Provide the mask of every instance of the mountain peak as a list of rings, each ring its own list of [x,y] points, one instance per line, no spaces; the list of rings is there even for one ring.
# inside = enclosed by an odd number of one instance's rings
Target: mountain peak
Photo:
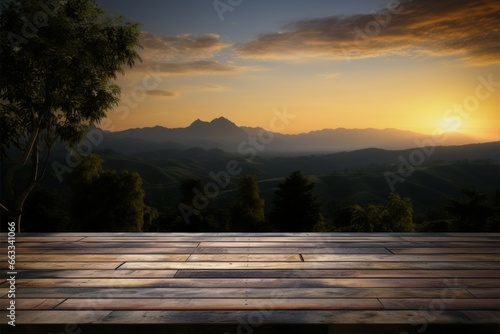
[[[195,120],[189,127],[190,128],[195,128],[199,129],[202,128],[206,129],[210,128],[221,129],[231,129],[238,128],[238,126],[234,123],[226,118],[221,116],[221,117],[216,118],[209,122],[200,120],[200,119]]]
[[[198,118],[199,119],[197,119],[188,127],[196,127],[203,126],[209,123],[204,121],[203,121]]]
[[[221,117],[216,118],[211,121],[210,124],[215,125],[221,125],[226,126],[237,127],[235,123],[226,118],[221,116]]]

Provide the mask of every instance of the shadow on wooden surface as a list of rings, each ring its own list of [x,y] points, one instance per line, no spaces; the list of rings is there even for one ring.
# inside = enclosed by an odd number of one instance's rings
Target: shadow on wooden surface
[[[409,325],[369,325],[365,324],[351,325],[318,325],[304,324],[288,325],[284,324],[266,325],[250,329],[236,325],[215,325],[211,324],[185,325],[85,325],[80,325],[75,329],[67,328],[63,325],[20,325],[15,327],[2,325],[0,331],[3,334],[86,334],[112,333],[127,334],[145,333],[150,334],[245,334],[371,334],[449,334],[500,334],[500,324],[470,325],[429,325],[425,330],[421,331],[416,327]]]

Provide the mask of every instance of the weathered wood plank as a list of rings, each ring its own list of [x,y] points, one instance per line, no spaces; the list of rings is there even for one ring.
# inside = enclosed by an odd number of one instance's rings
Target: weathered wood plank
[[[465,233],[457,232],[367,232],[268,232],[264,233],[260,232],[170,232],[166,233],[150,232],[141,232],[140,234],[136,232],[59,232],[55,233],[37,232],[27,232],[22,235],[28,237],[54,236],[103,237],[112,237],[116,236],[127,237],[136,237],[139,235],[149,237],[163,236],[180,237],[209,237],[213,238],[228,237],[295,237],[342,237],[346,238],[371,236],[372,237],[406,237],[410,236],[417,237],[444,237],[463,236]],[[500,237],[500,233],[484,232],[470,232],[465,235],[473,237]]]
[[[272,262],[270,263],[279,262],[294,262],[292,261],[300,262],[302,261],[299,254],[278,254],[279,250],[276,250],[276,254],[194,254],[190,255],[187,261],[190,262],[202,262],[206,261],[213,262]]]
[[[414,323],[419,328],[429,324],[429,310],[419,311],[415,310],[395,311],[387,310],[379,311],[375,310],[365,311],[347,310],[337,311],[287,311],[275,310],[270,314],[262,313],[263,323],[270,324],[281,324],[285,323],[296,324],[304,323],[315,324],[403,324]],[[134,311],[115,311],[104,319],[104,323],[192,323],[223,323],[238,324],[239,319],[251,323],[250,319],[256,314],[251,311],[220,312],[208,311],[194,311],[190,312],[178,311],[154,311],[150,312]],[[483,323],[487,324],[500,322],[497,311],[456,311],[446,310],[432,314],[434,323],[451,324],[460,323],[465,324],[469,323],[474,324]]]
[[[80,241],[82,242],[89,243],[123,243],[132,244],[136,243],[141,244],[145,242],[152,243],[166,243],[170,244],[175,245],[179,244],[181,246],[171,246],[174,247],[186,247],[181,245],[185,244],[189,245],[188,247],[195,247],[194,244],[198,244],[200,242],[195,239],[175,240],[175,238],[151,237],[140,236],[132,237],[118,237],[86,237]]]
[[[254,310],[243,311],[104,311],[90,310],[77,312],[70,310],[51,310],[49,311],[24,311],[17,314],[16,324],[74,324],[83,323],[106,324],[200,324],[234,324],[239,325],[239,319],[247,321],[256,315]],[[402,311],[380,310],[349,310],[327,311],[287,311],[275,310],[271,313],[262,313],[262,324],[301,324],[305,323],[314,324],[403,324],[414,323],[419,328],[429,324],[429,310],[406,310]],[[432,314],[432,322],[443,324],[500,324],[499,312],[491,310],[474,310],[470,311],[450,310],[445,310]],[[0,317],[5,318],[7,311],[0,311]]]
[[[64,324],[97,323],[101,323],[105,321],[104,319],[112,313],[112,311],[94,310],[83,311],[83,310],[77,312],[73,311],[49,310],[51,311],[29,310],[24,311],[16,314],[16,324]],[[7,311],[0,311],[0,316],[2,319],[6,319]]]
[[[90,299],[99,298],[136,298],[140,299],[159,298],[172,298],[176,299],[187,298],[223,298],[227,299],[236,298],[261,298],[274,299],[297,298],[437,298],[475,298],[468,290],[461,288],[404,288],[400,287],[396,288],[315,288],[301,287],[300,289],[292,288],[277,289],[273,288],[107,288],[73,288],[51,287],[42,289],[25,287],[17,291],[17,295],[21,298],[86,298]],[[486,296],[484,298],[491,298]]]
[[[132,247],[134,248],[124,247],[120,248],[110,247],[105,248],[91,247],[60,247],[55,246],[51,247],[32,247],[26,248],[20,247],[16,247],[16,251],[20,254],[27,254],[25,255],[34,254],[189,254],[197,252],[197,248],[182,247],[178,248],[165,248],[161,247],[149,248]]]
[[[66,299],[32,299],[16,298],[15,301],[16,310],[48,310],[53,309],[64,301]],[[5,310],[9,305],[10,299],[0,299],[0,309]]]
[[[305,298],[297,299],[214,299],[207,298],[198,299],[122,299],[68,299],[57,305],[55,309],[68,310],[90,310],[94,309],[105,310],[132,310],[136,309],[145,310],[271,310],[275,309],[286,310],[338,310],[349,309],[374,310],[378,309],[403,310],[419,310],[423,309],[434,310],[454,310],[496,310],[500,309],[500,302],[496,299],[393,299],[339,299],[309,299]],[[55,301],[51,303],[44,300],[29,300],[19,299],[19,309],[53,309]]]
[[[474,242],[478,243],[491,241],[496,242],[500,241],[498,234],[494,233],[490,235],[474,236],[475,235],[461,234],[458,233],[450,236],[439,236],[441,235],[433,236],[402,236],[401,239],[407,241],[415,242],[424,241],[440,242],[457,241],[463,241]]]
[[[235,237],[233,241],[238,242],[306,242],[370,242],[374,241],[379,242],[400,242],[404,240],[403,238],[396,236],[392,236],[388,235],[384,236],[353,236],[347,237],[339,235],[335,236],[324,236],[319,235],[315,236],[305,236],[283,237],[273,237],[269,236],[265,237],[261,236],[241,237],[243,236]],[[224,241],[217,237],[217,241]]]
[[[395,254],[495,254],[500,253],[500,247],[494,248],[491,247],[457,248],[442,247],[438,248],[419,247],[411,248],[403,248],[387,247],[391,252]]]
[[[385,309],[400,310],[417,310],[421,309],[436,310],[445,310],[443,309],[451,310],[455,309],[466,310],[500,310],[500,300],[494,298],[482,299],[460,299],[456,298],[436,299],[416,298],[396,299],[387,299],[381,298],[380,301],[383,305]]]
[[[387,243],[381,242],[361,242],[355,243],[347,240],[343,243],[337,242],[292,242],[288,241],[278,242],[267,242],[263,241],[257,242],[224,242],[212,241],[200,242],[199,247],[215,247],[224,248],[228,247],[247,248],[261,247],[272,248],[296,247],[307,248],[328,248],[351,247],[361,247],[361,245],[368,247],[416,247],[414,242],[392,242]],[[418,245],[430,247],[478,247],[479,244],[484,245],[481,247],[494,247],[498,245],[498,241],[492,241],[483,243],[475,242],[470,240],[458,242],[456,241],[451,241],[448,243],[440,241],[430,242]]]
[[[33,242],[51,243],[54,242],[75,242],[84,239],[84,237],[74,236],[61,236],[57,234],[52,235],[48,235],[35,237],[31,237],[28,235],[21,234],[17,234],[15,239],[16,243]],[[6,243],[8,239],[3,235],[0,239],[0,243]]]
[[[119,269],[145,270],[157,270],[161,269],[182,270],[196,269],[200,270],[205,269],[217,269],[221,270],[240,269],[252,270],[263,269],[287,269],[294,270],[317,269],[424,269],[435,270],[439,269],[443,270],[447,269],[454,270],[472,270],[476,269],[495,270],[500,268],[500,262],[428,262],[391,262],[387,261],[383,262],[371,262],[367,261],[349,262],[340,261],[338,262],[277,262],[273,263],[263,262],[128,262],[122,265]],[[49,262],[45,268],[51,268]]]
[[[128,248],[103,247],[99,249],[97,245],[94,247],[35,247],[16,247],[17,251],[21,254],[190,254],[194,253],[205,254],[268,254],[276,252],[276,248],[239,248],[235,247],[227,248],[217,248],[213,247],[205,248],[190,248],[186,247],[178,248],[165,248],[161,247],[147,248],[138,247]],[[347,247],[345,248],[279,248],[279,252],[283,254],[304,254],[308,253],[321,254],[392,254],[385,247],[365,247],[359,248]]]
[[[230,247],[226,248],[208,247],[199,247],[192,253],[201,254],[218,254],[222,253],[227,254],[271,254],[277,252],[284,254],[304,254],[308,253],[319,254],[323,253],[326,254],[392,254],[385,247],[382,246],[378,247],[360,247],[356,248],[352,247],[339,248],[341,247],[331,248],[309,248],[287,247],[281,247],[277,250],[276,248],[246,248]]]
[[[110,261],[115,262],[138,261],[147,261],[151,262],[158,261],[186,261],[190,254],[117,254],[119,255],[111,254],[30,254],[30,255],[19,253],[16,258],[17,262],[56,262],[60,261],[83,262],[103,262]]]
[[[499,237],[494,235],[488,236],[471,236],[462,234],[458,234],[453,236],[424,236],[412,237],[408,236],[404,237],[392,236],[352,236],[348,237],[338,236],[320,236],[306,237],[302,236],[276,237],[267,236],[263,235],[252,237],[232,237],[218,236],[222,242],[258,242],[262,241],[267,242],[347,242],[368,242],[372,241],[383,242],[397,242],[406,241],[413,242],[418,241],[441,242],[455,241],[476,242],[492,242],[499,241]],[[146,240],[150,242],[165,242],[174,241],[173,237],[157,235],[155,236],[143,236],[139,234],[135,236],[119,236],[105,237],[101,236],[75,237],[25,237],[20,240],[45,241],[57,240],[55,238],[62,238],[62,241],[76,241],[81,240],[88,243],[95,242],[125,242],[130,243],[143,242]],[[199,238],[179,237],[178,241],[204,240]]]
[[[268,242],[264,241],[254,242],[224,242],[214,241],[212,242],[201,242],[199,247],[213,247],[224,248],[228,247],[249,248],[255,248],[259,247],[274,248],[291,247],[298,248],[296,247],[307,248],[324,248],[328,247],[337,248],[341,245],[340,243],[316,242],[293,242],[289,241],[275,242]]]
[[[303,254],[304,261],[404,261],[408,262],[417,261],[481,261],[487,261],[498,262],[500,259],[500,254],[445,254],[423,255],[389,255],[373,254],[369,255],[347,254],[338,255],[334,254]]]
[[[212,299],[204,298],[202,299],[92,299],[67,299],[56,307],[56,309],[67,310],[89,310],[93,309],[106,310],[132,310],[136,309],[147,310],[271,310],[275,309],[286,310],[344,310],[351,309],[374,310],[383,308],[380,302],[376,299],[277,299],[273,300],[265,299]]]
[[[468,288],[467,291],[477,298],[496,298],[500,300],[500,287],[495,287],[497,288]]]
[[[174,277],[178,270],[20,270],[18,273],[18,277],[27,278],[128,278],[132,277],[145,278],[160,278],[158,277],[170,278]]]
[[[306,246],[301,248],[310,248],[320,250],[327,248],[392,248],[415,248],[421,247],[445,249],[449,247],[456,248],[497,248],[500,242],[445,242],[345,242],[316,243],[313,241],[306,243],[280,242],[282,243],[265,243],[261,238],[261,242],[256,242],[252,243],[258,246],[256,248],[265,248],[267,244],[278,244],[279,248],[298,248],[305,244]],[[186,242],[180,243],[178,247],[170,245],[178,243],[168,242],[146,242],[141,243],[111,242],[95,242],[91,243],[81,242],[41,242],[31,243],[33,242],[20,243],[16,246],[23,248],[60,249],[105,248],[136,249],[147,248],[188,248],[195,249],[200,243],[200,247],[217,248],[254,248],[247,245],[250,243],[240,242],[220,242],[220,247],[218,247],[220,241],[210,241],[210,243],[196,242]]]
[[[124,262],[20,262],[16,264],[16,270],[43,270],[49,268],[54,270],[59,269],[71,270],[86,269],[92,270],[111,269],[115,269]],[[5,265],[0,265],[0,269],[7,269]]]
[[[160,288],[164,287],[195,288],[243,288],[289,288],[314,287],[318,288],[337,287],[349,287],[353,288],[370,287],[374,288],[393,287],[438,288],[446,288],[450,287],[457,288],[497,288],[500,283],[499,279],[467,278],[444,279],[440,278],[373,278],[369,279],[357,278],[314,278],[302,277],[300,271],[296,271],[294,276],[287,278],[250,278],[246,279],[228,278],[223,280],[207,278],[201,279],[180,278],[148,279],[137,278],[123,279],[111,279],[97,278],[93,279],[71,278],[64,279],[50,278],[24,279],[20,277],[17,281],[17,287],[37,287],[41,288],[52,287],[137,287]]]
[[[135,249],[148,248],[158,249],[160,251],[166,248],[178,248],[195,249],[199,243],[195,242],[146,242],[142,243],[110,242],[97,243],[75,242],[70,243],[60,242],[46,242],[42,243],[19,243],[16,248],[29,248],[53,250],[78,249],[93,249],[97,248],[122,249],[129,249],[133,252]]]
[[[141,247],[139,248],[146,247],[172,248],[181,247],[194,248],[198,247],[199,243],[197,242],[172,242],[164,241],[166,242],[158,241],[156,242],[152,240],[146,239],[141,239],[133,240],[129,241],[125,239],[123,240],[117,240],[112,238],[107,241],[98,242],[100,241],[88,242],[86,239],[78,244],[79,247],[84,246],[85,243],[87,247],[103,247],[103,245],[106,247],[113,247],[113,245],[116,247],[124,247],[125,244],[127,248]]]
[[[342,277],[359,278],[367,278],[371,277],[384,278],[426,278],[443,277],[441,278],[460,277],[493,278],[500,278],[500,270],[368,270],[333,270],[325,269],[323,270],[301,270],[301,276],[315,278],[321,277],[330,278]],[[274,270],[269,270],[179,270],[175,276],[177,278],[240,278],[263,277],[289,277],[297,275],[293,270]]]

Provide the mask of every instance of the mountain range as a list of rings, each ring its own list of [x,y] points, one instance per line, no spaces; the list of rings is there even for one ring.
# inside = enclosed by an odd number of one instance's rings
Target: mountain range
[[[455,144],[473,139],[456,134],[448,136],[448,140],[434,145],[429,141],[432,137],[417,133],[392,129],[379,130],[371,129],[336,129],[316,131],[297,135],[268,134],[263,140],[267,143],[257,142],[254,155],[250,155],[251,138],[258,138],[263,129],[239,127],[223,117],[210,122],[196,121],[187,128],[170,129],[158,126],[149,128],[131,129],[119,132],[104,132],[104,138],[93,152],[102,156],[104,169],[122,171],[135,171],[140,174],[149,202],[174,201],[179,197],[179,186],[183,180],[194,178],[201,180],[205,183],[213,181],[211,175],[225,171],[229,161],[236,162],[241,169],[240,175],[251,174],[258,178],[262,196],[268,204],[265,210],[270,210],[275,189],[284,177],[299,169],[317,184],[317,192],[325,203],[362,203],[384,203],[391,189],[385,173],[399,178],[394,190],[412,199],[416,210],[422,211],[438,207],[450,199],[461,196],[461,188],[469,187],[487,192],[495,190],[499,184],[500,142],[459,145]],[[234,198],[236,189],[235,177],[229,185],[216,200],[229,205]],[[68,158],[68,150],[61,145],[50,158],[63,164]],[[45,184],[55,187],[64,187],[54,172],[49,174]],[[237,151],[243,146],[245,155]],[[417,147],[428,144],[433,147]]]
[[[187,127],[183,128],[168,128],[160,126],[130,129],[117,132],[106,132],[100,149],[109,149],[126,154],[169,149],[188,149],[194,147],[206,149],[219,149],[229,152],[240,152],[258,148],[259,153],[283,153],[292,154],[315,153],[328,153],[369,148],[376,148],[393,150],[410,148],[418,146],[422,142],[428,143],[431,136],[415,132],[392,129],[347,129],[343,128],[318,130],[300,134],[283,134],[267,131],[262,128],[240,127],[224,117],[219,117],[209,122],[197,120]],[[458,133],[447,133],[445,142],[438,143],[442,145],[460,145],[474,142],[474,138]]]

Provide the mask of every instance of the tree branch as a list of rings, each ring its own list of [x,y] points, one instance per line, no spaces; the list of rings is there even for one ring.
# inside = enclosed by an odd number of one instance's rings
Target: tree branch
[[[32,110],[32,120],[33,124],[31,136],[29,140],[29,145],[24,153],[23,158],[16,163],[8,169],[5,175],[4,182],[5,185],[8,190],[12,190],[12,181],[15,174],[19,169],[25,166],[28,160],[32,153],[34,146],[37,141],[39,135],[42,122],[42,118],[41,116],[37,123],[35,117],[35,112],[36,111]]]
[[[32,151],[32,163],[33,163],[31,180],[27,183],[26,188],[22,191],[15,204],[15,210],[19,213],[17,223],[18,227],[17,229],[19,234],[21,231],[21,215],[24,203],[29,195],[37,184],[38,173],[39,167],[39,145],[38,138],[35,142],[34,148]]]
[[[10,212],[10,210],[4,205],[0,202],[0,208],[6,210],[4,211]]]

